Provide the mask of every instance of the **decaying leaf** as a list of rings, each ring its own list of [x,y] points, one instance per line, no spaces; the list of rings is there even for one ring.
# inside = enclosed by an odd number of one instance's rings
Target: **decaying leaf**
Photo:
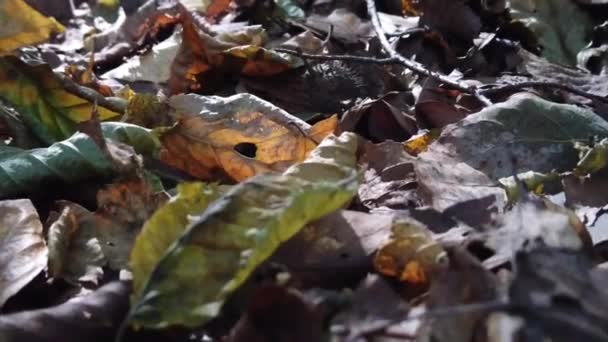
[[[0,55],[6,54],[23,46],[44,42],[53,34],[64,32],[64,27],[54,19],[46,17],[31,7],[24,0],[3,0],[0,4],[0,23],[2,23],[0,30]]]
[[[529,94],[519,94],[505,102],[488,107],[478,113],[470,115],[461,121],[445,127],[438,140],[431,144],[426,152],[421,153],[415,167],[418,181],[421,186],[421,193],[428,202],[440,211],[462,200],[479,198],[489,195],[495,196],[498,209],[504,208],[505,201],[504,191],[496,187],[498,179],[511,176],[515,173],[531,171],[546,173],[554,171],[569,171],[576,165],[577,154],[573,147],[574,141],[586,141],[590,136],[608,137],[608,123],[594,113],[575,106],[550,102]]]
[[[0,201],[0,308],[11,297],[38,275],[46,267],[48,250],[43,235],[43,228],[35,208],[29,199]]]
[[[50,261],[50,271],[53,276],[60,277],[73,282],[82,281],[90,281],[95,283],[102,272],[99,267],[107,265],[114,270],[128,269],[128,261],[135,238],[139,233],[144,223],[152,214],[167,199],[163,193],[154,193],[150,185],[143,178],[134,178],[117,182],[106,187],[98,192],[97,196],[98,208],[97,212],[91,212],[74,203],[63,203],[63,215],[54,223],[49,232],[50,240],[53,244],[53,257]]]
[[[576,65],[576,55],[585,46],[586,36],[592,28],[591,18],[572,1],[550,0],[509,0],[509,12],[513,19],[523,24],[535,34],[542,48],[542,55],[553,62],[572,66]]]
[[[122,319],[128,310],[128,302],[129,284],[125,282],[113,282],[84,297],[78,297],[58,306],[42,309],[22,312],[0,316],[0,340],[7,342],[19,342],[23,341],[34,342],[62,341],[71,342],[80,342],[84,341],[97,342],[106,342],[113,339]]]
[[[212,96],[208,97],[193,95],[178,95],[171,98],[170,103],[174,110],[181,115],[177,125],[162,134],[161,139],[164,148],[160,158],[168,164],[186,172],[199,179],[214,180],[220,175],[224,174],[235,180],[240,181],[257,174],[272,171],[282,171],[292,164],[304,160],[310,151],[327,135],[334,131],[337,121],[335,117],[322,121],[311,127],[304,122],[267,102],[249,94],[241,94],[226,98]]]
[[[49,253],[48,268],[49,276],[55,279],[64,279],[73,283],[84,282],[88,282],[96,284],[103,274],[103,267],[106,263],[101,247],[101,245],[93,230],[84,228],[81,229],[81,224],[82,217],[87,215],[88,211],[84,208],[76,204],[73,203],[65,205],[59,217],[51,226],[48,233],[48,243]]]
[[[356,160],[357,136],[345,132],[339,137],[329,136],[314,150],[306,161],[290,168],[283,175],[261,175],[240,183],[211,204],[185,231],[153,268],[146,280],[136,280],[137,284],[146,284],[135,293],[130,318],[133,323],[159,328],[177,324],[192,326],[203,324],[218,314],[226,297],[239,287],[260,263],[267,259],[282,243],[294,235],[306,224],[338,209],[348,203],[356,192],[357,182]],[[134,273],[143,275],[137,269]]]
[[[223,83],[233,75],[263,76],[274,75],[301,65],[299,60],[289,56],[284,56],[264,48],[265,32],[261,27],[246,27],[243,32],[236,32],[229,35],[221,35],[214,37],[199,29],[195,24],[191,14],[182,11],[181,16],[182,30],[182,41],[179,51],[172,64],[169,85],[170,93],[175,94],[191,91],[204,92],[211,92],[221,87]]]
[[[393,223],[391,240],[386,244],[380,248],[375,257],[374,262],[375,267],[378,272],[385,275],[396,278],[401,281],[409,284],[425,287],[431,284],[431,278],[435,275],[437,271],[446,266],[448,261],[447,254],[439,244],[435,242],[431,233],[428,229],[417,222],[413,220],[406,220],[397,217]]]

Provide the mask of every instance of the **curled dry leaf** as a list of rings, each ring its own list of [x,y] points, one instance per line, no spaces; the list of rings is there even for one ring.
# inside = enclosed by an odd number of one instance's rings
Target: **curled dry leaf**
[[[35,208],[29,199],[0,201],[0,302],[0,308],[12,296],[24,287],[46,267],[48,250],[43,235],[43,228]]]
[[[375,257],[374,262],[376,270],[380,273],[397,279],[408,284],[418,286],[425,288],[431,284],[431,280],[436,274],[440,270],[446,266],[448,261],[446,252],[443,249],[434,239],[432,233],[425,227],[416,221],[403,218],[396,218],[391,229],[392,233],[390,241],[380,248]]]
[[[244,283],[258,265],[267,259],[280,245],[298,232],[305,225],[346,205],[354,195],[357,187],[356,152],[358,144],[356,135],[345,133],[339,137],[331,136],[324,140],[303,163],[295,165],[280,175],[261,175],[242,182],[215,201],[192,222],[176,242],[172,244],[161,259],[152,267],[141,265],[153,270],[148,274],[134,269],[134,274],[144,277],[134,282],[144,287],[134,289],[133,304],[130,316],[131,322],[149,327],[160,328],[176,324],[195,326],[205,323],[218,314],[226,298]],[[133,256],[141,254],[134,250]],[[144,245],[143,240],[138,246]]]
[[[237,182],[257,174],[272,171],[282,171],[294,163],[304,160],[310,151],[326,136],[334,131],[337,123],[336,116],[322,121],[311,127],[304,122],[267,102],[249,94],[241,94],[226,98],[191,95],[178,95],[170,98],[170,104],[181,116],[177,125],[163,133],[161,137],[163,148],[161,159],[168,164],[186,172],[195,177],[206,180],[216,180],[218,175],[226,175]]]

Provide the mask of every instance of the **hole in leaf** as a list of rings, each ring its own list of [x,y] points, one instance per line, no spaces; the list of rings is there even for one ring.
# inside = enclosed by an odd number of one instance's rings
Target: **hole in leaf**
[[[234,150],[238,153],[246,157],[250,158],[254,158],[256,157],[257,147],[255,144],[246,142],[244,143],[240,143],[234,146]]]

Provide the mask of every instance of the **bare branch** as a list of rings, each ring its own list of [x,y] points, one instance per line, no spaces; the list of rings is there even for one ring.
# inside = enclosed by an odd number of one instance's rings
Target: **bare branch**
[[[541,88],[558,89],[592,100],[604,103],[608,103],[608,98],[586,92],[582,90],[563,84],[553,82],[533,81],[526,81],[512,84],[500,85],[495,86],[489,89],[481,90],[479,92],[484,95],[488,96],[503,92],[508,92],[520,90],[527,88]]]

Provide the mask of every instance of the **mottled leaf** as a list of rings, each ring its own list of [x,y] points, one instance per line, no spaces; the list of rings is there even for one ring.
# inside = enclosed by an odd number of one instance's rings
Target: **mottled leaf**
[[[49,66],[39,62],[32,62],[28,64],[13,56],[0,57],[0,96],[16,108],[23,117],[24,122],[29,126],[39,139],[47,143],[52,143],[70,136],[75,132],[77,123],[88,120],[91,116],[94,104],[78,96],[66,91]],[[120,114],[99,105],[98,109],[100,120],[116,117]]]
[[[338,138],[333,136],[323,141],[305,162],[294,166],[281,175],[260,175],[237,185],[209,206],[186,230],[170,248],[145,281],[139,280],[135,283],[145,283],[143,290],[136,294],[130,318],[133,323],[159,328],[175,324],[194,326],[204,323],[217,315],[225,299],[244,282],[257,266],[266,259],[285,241],[294,235],[306,224],[338,209],[346,204],[356,192],[357,180],[356,162],[357,136],[345,132]]]
[[[186,172],[199,179],[216,180],[223,175],[239,181],[260,173],[272,171],[282,171],[294,163],[304,160],[309,152],[328,134],[332,133],[337,123],[336,117],[322,121],[311,127],[304,122],[269,103],[249,94],[241,94],[226,98],[213,96],[207,97],[195,95],[176,95],[170,99],[170,104],[181,117],[176,126],[164,132],[161,136],[163,148],[161,159],[170,165]]]

